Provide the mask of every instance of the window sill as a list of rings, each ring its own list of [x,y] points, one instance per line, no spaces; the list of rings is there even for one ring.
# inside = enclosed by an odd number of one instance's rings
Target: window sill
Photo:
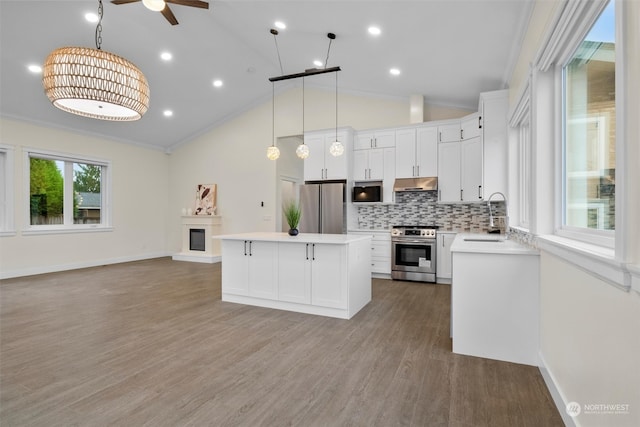
[[[7,230],[9,231],[1,231],[0,233],[0,237],[12,237],[16,235],[17,234],[16,231],[12,230]]]
[[[542,250],[550,253],[563,259],[591,275],[596,277],[624,291],[629,291],[631,287],[631,275],[628,266],[621,262],[615,259],[615,254],[613,249],[603,247],[555,235],[542,235],[537,238],[538,247]],[[636,281],[640,283],[640,268],[635,276],[638,276]]]
[[[85,227],[69,227],[53,228],[49,227],[43,228],[31,228],[22,230],[21,234],[24,236],[37,235],[66,234],[79,233],[111,232],[114,228],[110,226],[103,226],[89,227],[83,226]]]

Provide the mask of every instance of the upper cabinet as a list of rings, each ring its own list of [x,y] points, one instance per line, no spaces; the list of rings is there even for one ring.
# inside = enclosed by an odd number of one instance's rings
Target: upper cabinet
[[[451,124],[438,126],[438,142],[453,142],[461,140],[461,127],[460,123]]]
[[[484,194],[487,199],[493,192],[501,192],[507,196],[508,168],[507,122],[509,90],[500,90],[480,94],[479,111],[481,119],[481,132],[483,144],[484,162]]]
[[[479,114],[472,114],[472,115],[465,117],[462,121],[460,125],[461,132],[460,137],[461,140],[466,140],[481,136],[481,118]]]
[[[351,129],[342,129],[338,131],[337,138],[345,147],[344,153],[339,156],[333,156],[329,151],[330,146],[336,139],[336,134],[335,130],[331,131],[305,132],[304,140],[309,149],[310,153],[309,157],[304,160],[304,181],[310,181],[333,180],[346,180],[348,176],[349,155],[351,152],[353,136]]]
[[[437,176],[438,170],[437,158],[438,142],[438,128],[435,126],[420,126],[422,127],[402,129],[396,131],[396,178],[431,177]]]
[[[357,133],[354,139],[354,150],[378,148],[387,148],[394,147],[396,143],[396,134],[395,130],[380,130],[376,131],[371,131],[357,132]]]

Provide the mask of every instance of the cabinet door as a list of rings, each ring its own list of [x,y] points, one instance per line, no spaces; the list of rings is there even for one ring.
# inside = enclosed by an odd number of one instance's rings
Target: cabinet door
[[[359,132],[355,135],[354,146],[354,150],[368,149],[373,148],[373,132]]]
[[[461,186],[460,153],[460,142],[450,142],[448,143],[442,143],[438,144],[438,178],[439,200],[441,202],[461,201],[461,196],[460,192]]]
[[[280,243],[278,248],[279,252],[278,263],[278,273],[279,277],[278,290],[279,300],[283,301],[306,304],[311,304],[311,262],[309,256],[309,244],[303,243]]]
[[[277,269],[278,253],[277,243],[273,242],[249,241],[249,269],[249,295],[255,297],[270,299],[277,299],[277,293],[278,273]]]
[[[326,137],[323,152],[316,155],[320,156],[324,155],[325,173],[324,179],[328,179],[332,180],[337,179],[347,179],[348,168],[347,161],[348,156],[346,150],[341,156],[333,156],[329,151],[331,145],[336,139],[335,133],[330,134],[332,135]],[[346,134],[342,133],[339,133],[337,139],[343,144],[345,148],[347,147],[346,140]]]
[[[311,298],[312,304],[325,307],[338,308],[343,309],[347,308],[346,279],[347,276],[345,267],[346,257],[346,245],[313,244],[311,249],[312,253],[312,267]]]
[[[439,142],[453,142],[461,140],[460,129],[460,123],[455,123],[457,124],[446,125],[438,127],[439,137]]]
[[[384,155],[385,149],[373,149],[368,151],[368,170],[368,179],[373,180],[384,180]]]
[[[396,176],[396,160],[395,162],[396,148],[384,148],[383,151],[384,163],[383,186],[383,202],[388,203],[393,202],[393,189],[394,183]]]
[[[435,127],[425,127],[417,129],[416,153],[417,165],[417,176],[424,177],[433,177],[438,176],[438,129]]]
[[[462,195],[463,201],[476,201],[483,200],[483,157],[482,142],[479,136],[470,140],[462,141],[461,146]]]
[[[395,164],[396,168],[396,178],[411,178],[416,176],[416,133],[415,129],[404,129],[396,132]]]
[[[248,242],[231,240],[223,240],[221,245],[222,251],[222,292],[225,293],[239,295],[248,295]]]
[[[323,180],[324,178],[325,161],[324,158],[325,136],[324,135],[317,135],[305,136],[305,144],[309,146],[310,153],[309,157],[304,160],[304,177],[305,181]]]
[[[390,130],[388,131],[376,131],[373,136],[373,141],[372,148],[384,148],[395,147],[396,131],[394,130]]]
[[[465,140],[480,136],[480,123],[478,114],[476,114],[464,119],[461,123],[461,139]]]
[[[355,150],[353,153],[353,179],[356,181],[363,181],[368,179],[369,171],[369,150]]]
[[[437,233],[437,264],[436,273],[438,278],[447,279],[452,279],[451,245],[457,234],[452,233]]]

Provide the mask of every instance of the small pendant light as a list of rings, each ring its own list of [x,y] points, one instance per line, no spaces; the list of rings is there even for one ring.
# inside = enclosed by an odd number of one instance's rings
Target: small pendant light
[[[303,76],[302,81],[302,127],[303,143],[298,146],[296,150],[296,154],[299,158],[304,159],[308,158],[310,154],[309,148],[304,142],[304,132],[305,104],[304,99],[305,101],[305,79]]]
[[[335,96],[335,110],[336,114],[335,127],[335,139],[332,143],[329,149],[331,155],[335,157],[340,156],[344,153],[344,146],[338,139],[338,85],[337,83],[338,79],[338,75],[336,72],[335,76],[336,82],[335,89],[336,87]]]
[[[279,148],[275,144],[275,84],[276,83],[272,82],[272,145],[268,147],[267,152],[267,158],[270,160],[276,160],[280,157],[280,152]]]

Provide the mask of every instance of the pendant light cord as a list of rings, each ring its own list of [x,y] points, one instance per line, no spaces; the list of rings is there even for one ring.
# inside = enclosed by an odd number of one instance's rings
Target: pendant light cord
[[[325,62],[325,67],[324,67],[326,70],[328,62],[329,58],[330,50],[331,48],[332,38],[329,38],[330,41],[329,42],[328,49]]]
[[[305,79],[303,76],[302,81],[302,126],[303,142],[303,146],[304,144],[304,140],[305,120]]]
[[[275,144],[275,84],[276,83],[272,82],[272,146],[276,145]]]
[[[335,108],[336,118],[335,123],[336,129],[335,127],[336,139],[335,139],[337,143],[338,139],[338,74],[336,71],[335,76],[335,81],[336,79],[335,88]]]
[[[102,26],[101,24],[103,16],[103,7],[102,0],[99,0],[98,3],[99,3],[98,10],[99,19],[96,27],[95,34],[95,39],[96,47],[99,51],[101,49],[102,37]]]
[[[278,44],[277,39],[278,31],[274,29],[271,29],[270,31],[273,35],[276,49],[280,67],[281,73],[281,75],[284,75],[284,73]]]

